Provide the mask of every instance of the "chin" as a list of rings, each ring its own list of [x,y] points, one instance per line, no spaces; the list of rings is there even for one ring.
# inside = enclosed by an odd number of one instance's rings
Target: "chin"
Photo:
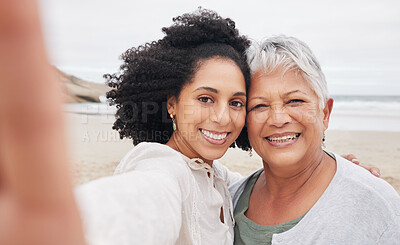
[[[218,150],[214,149],[210,149],[202,154],[201,155],[203,159],[211,161],[216,160],[222,158],[225,154],[227,150],[228,149],[222,149]]]
[[[291,166],[297,164],[304,156],[304,154],[299,152],[293,151],[284,151],[278,152],[268,151],[270,152],[266,152],[265,157],[262,157],[263,161],[269,165],[273,165],[282,167],[283,166]]]
[[[204,159],[212,161],[215,160],[217,160],[223,157],[225,153],[224,151],[224,153],[220,153],[210,154],[211,153],[205,155]]]
[[[291,166],[297,164],[301,158],[297,156],[287,155],[283,156],[281,156],[275,157],[274,162],[277,164],[275,165],[286,166]]]

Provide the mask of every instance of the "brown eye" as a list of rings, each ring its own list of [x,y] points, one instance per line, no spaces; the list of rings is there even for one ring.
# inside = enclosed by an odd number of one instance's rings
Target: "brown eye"
[[[240,108],[245,106],[242,102],[238,101],[234,101],[230,103],[232,106]]]
[[[268,106],[265,104],[258,104],[256,105],[249,110],[251,111],[261,108],[265,108]]]
[[[203,97],[198,98],[199,101],[205,103],[213,103],[213,100],[211,98],[203,96]]]

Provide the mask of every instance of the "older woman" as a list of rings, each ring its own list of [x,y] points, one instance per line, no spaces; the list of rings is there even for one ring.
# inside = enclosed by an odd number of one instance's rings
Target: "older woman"
[[[365,170],[356,166],[338,155],[325,152],[322,148],[325,138],[324,131],[328,128],[329,120],[333,105],[333,99],[328,97],[326,80],[318,62],[306,44],[293,37],[278,36],[255,45],[247,52],[252,74],[252,80],[248,100],[248,134],[251,145],[262,158],[264,167],[231,188],[235,209],[235,244],[352,244],[400,244],[400,198],[396,191],[385,181],[374,177]]]

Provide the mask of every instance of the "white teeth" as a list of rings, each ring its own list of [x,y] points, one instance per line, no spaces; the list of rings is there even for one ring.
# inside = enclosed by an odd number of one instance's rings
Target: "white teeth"
[[[284,137],[267,137],[267,140],[271,142],[276,142],[280,143],[285,142],[296,139],[297,138],[300,136],[300,133],[297,133],[297,134],[282,136]]]
[[[227,133],[218,134],[212,133],[208,131],[201,129],[201,132],[206,136],[213,139],[217,140],[221,140],[226,138],[227,137]]]

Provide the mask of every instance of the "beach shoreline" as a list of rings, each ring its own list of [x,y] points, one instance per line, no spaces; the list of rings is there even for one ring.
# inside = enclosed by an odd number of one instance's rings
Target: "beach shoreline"
[[[67,133],[68,143],[72,166],[73,184],[76,186],[101,177],[112,175],[115,168],[126,153],[134,147],[131,140],[120,140],[118,133],[112,129],[112,124],[114,120],[114,116],[110,115],[88,115],[72,113],[65,113],[67,125]],[[360,131],[336,130],[327,130],[326,135],[326,150],[341,154],[352,153],[356,155],[363,164],[373,165],[381,169],[382,178],[389,182],[400,194],[400,143],[397,141],[400,136],[400,132]],[[231,170],[247,175],[263,166],[261,160],[254,152],[251,158],[248,153],[238,149],[231,148],[220,161]]]

